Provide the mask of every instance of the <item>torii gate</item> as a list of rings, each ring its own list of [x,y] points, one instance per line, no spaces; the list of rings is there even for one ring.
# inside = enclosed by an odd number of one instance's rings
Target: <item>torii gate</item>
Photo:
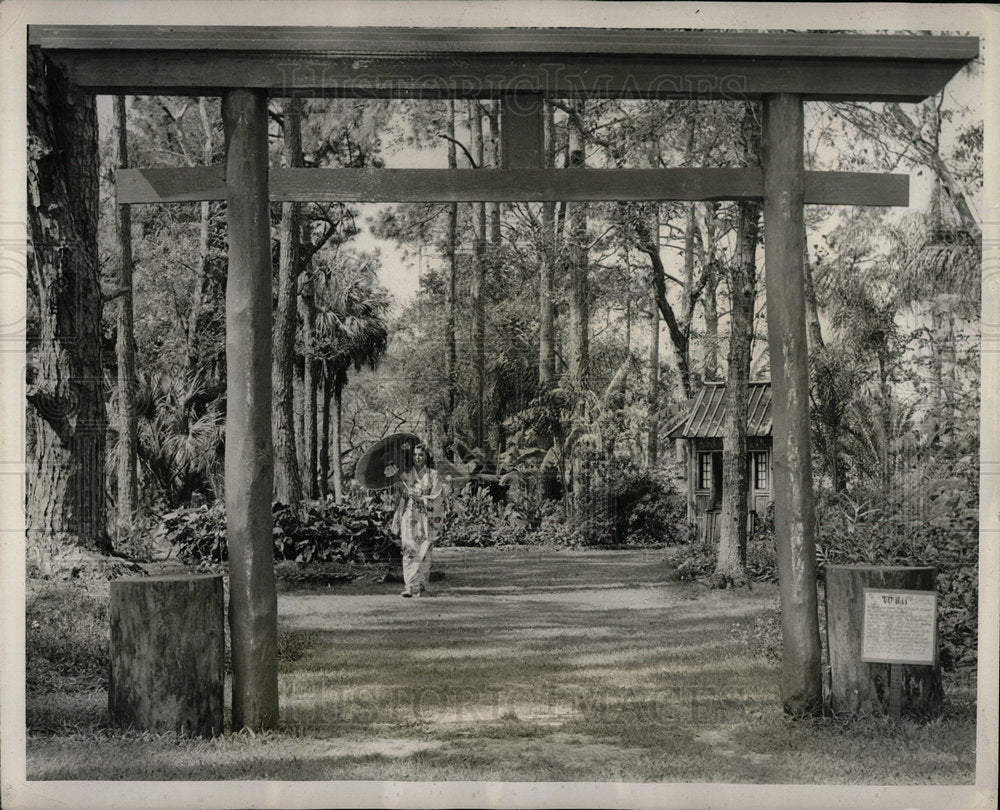
[[[221,95],[226,139],[226,165],[191,169],[128,170],[119,173],[119,203],[226,200],[230,252],[226,302],[227,406],[225,480],[230,566],[234,728],[275,726],[278,718],[276,646],[277,618],[271,530],[272,458],[271,417],[271,260],[268,208],[269,201],[526,201],[763,199],[775,454],[775,510],[783,636],[781,697],[788,712],[813,712],[822,702],[809,447],[808,375],[803,278],[804,204],[907,205],[908,176],[805,172],[803,162],[803,101],[920,101],[937,92],[979,51],[975,37],[729,33],[591,29],[484,29],[72,26],[29,26],[29,44],[39,46],[79,88],[97,94]],[[269,95],[371,98],[500,98],[502,169],[493,170],[268,169],[267,102]],[[741,99],[763,102],[762,169],[544,169],[541,109],[544,98]]]

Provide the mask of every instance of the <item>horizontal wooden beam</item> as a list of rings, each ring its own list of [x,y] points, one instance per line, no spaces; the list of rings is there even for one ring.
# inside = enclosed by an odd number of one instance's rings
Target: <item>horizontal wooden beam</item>
[[[751,200],[763,198],[763,180],[760,168],[682,168],[674,169],[550,169],[474,170],[425,169],[271,169],[269,185],[271,202],[477,202],[611,201],[616,200]],[[130,204],[225,200],[225,178],[222,166],[192,168],[126,169],[117,171],[118,202]],[[907,206],[909,196],[909,176],[834,172],[805,172],[805,202],[809,204],[887,206]]]
[[[517,28],[385,28],[30,25],[28,43],[39,46],[65,69],[76,85],[96,93],[216,95],[241,85],[266,90],[273,95],[429,98],[456,97],[497,97],[505,93],[534,92],[554,97],[691,98],[755,98],[768,93],[796,93],[807,99],[918,101],[940,90],[961,66],[979,55],[978,38],[924,35],[868,35],[607,29]]]
[[[273,96],[440,99],[453,97],[496,98],[508,93],[529,92],[556,98],[695,99],[734,100],[756,99],[770,93],[794,93],[806,100],[918,102],[940,91],[965,63],[947,60],[890,60],[785,58],[781,59],[627,56],[613,58],[594,55],[524,55],[456,53],[448,57],[403,58],[399,57],[363,58],[328,55],[247,51],[84,51],[52,50],[46,52],[79,88],[98,94],[160,94],[213,96],[241,86],[264,89]]]
[[[729,57],[798,59],[937,60],[967,61],[978,56],[978,38],[951,36],[688,31],[644,29],[569,28],[480,28],[217,26],[43,25],[30,25],[28,43],[47,49],[124,51],[253,51],[344,54],[355,56],[415,56],[421,58],[490,53],[538,54],[556,58],[569,54],[592,54],[606,56],[642,55],[711,58]]]

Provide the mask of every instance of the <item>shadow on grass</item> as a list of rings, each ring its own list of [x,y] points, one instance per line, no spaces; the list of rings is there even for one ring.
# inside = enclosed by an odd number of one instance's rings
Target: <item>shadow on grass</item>
[[[567,781],[880,782],[889,784],[969,781],[974,769],[974,724],[949,720],[940,728],[947,740],[903,726],[879,728],[871,741],[857,744],[854,734],[819,723],[794,723],[780,713],[778,664],[748,655],[731,633],[734,623],[751,621],[776,605],[774,586],[721,593],[678,581],[656,552],[490,552],[444,549],[437,560],[444,575],[433,598],[400,600],[397,586],[366,583],[322,592],[290,593],[279,596],[281,654],[279,658],[280,728],[264,735],[230,734],[212,741],[112,732],[100,724],[104,694],[31,707],[36,724],[28,746],[30,779],[197,779]],[[921,755],[906,754],[906,740],[917,734]],[[80,717],[80,733],[66,718]]]

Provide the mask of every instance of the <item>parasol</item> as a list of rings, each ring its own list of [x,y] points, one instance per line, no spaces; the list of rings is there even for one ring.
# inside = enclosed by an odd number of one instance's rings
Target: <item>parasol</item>
[[[398,481],[398,474],[387,478],[384,473],[386,467],[392,464],[401,472],[412,467],[414,446],[420,442],[419,436],[409,433],[396,433],[381,439],[366,451],[356,464],[355,478],[362,487],[369,490],[386,490]]]

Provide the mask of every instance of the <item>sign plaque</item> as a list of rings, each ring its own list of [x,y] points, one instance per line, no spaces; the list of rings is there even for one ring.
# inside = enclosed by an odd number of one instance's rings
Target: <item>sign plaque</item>
[[[934,591],[885,589],[865,588],[862,630],[862,645],[861,660],[865,662],[918,665],[933,665],[935,661],[936,643],[936,617],[937,595]]]

